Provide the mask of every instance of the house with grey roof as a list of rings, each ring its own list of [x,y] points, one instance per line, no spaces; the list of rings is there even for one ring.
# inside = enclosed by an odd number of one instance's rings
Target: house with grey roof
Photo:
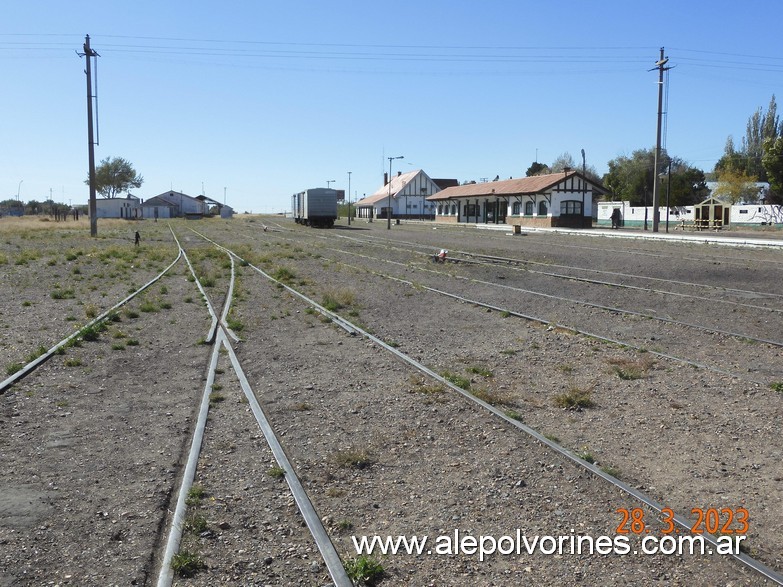
[[[208,204],[204,201],[187,195],[183,193],[172,191],[168,191],[146,200],[142,205],[144,218],[202,217],[208,214]]]

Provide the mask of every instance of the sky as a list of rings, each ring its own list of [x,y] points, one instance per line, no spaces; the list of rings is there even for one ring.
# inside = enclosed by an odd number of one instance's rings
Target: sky
[[[555,2],[520,0],[399,0],[395,2],[275,0],[87,2],[82,0],[5,2],[0,10],[0,199],[53,200],[78,205],[88,201],[87,93],[83,47],[86,34],[96,52],[97,162],[113,156],[128,159],[145,182],[131,193],[145,199],[172,189],[194,196],[202,194],[233,206],[237,212],[272,213],[289,210],[291,193],[318,186],[349,190],[353,201],[381,188],[392,157],[392,174],[422,169],[431,177],[466,181],[523,176],[533,161],[549,164],[566,152],[581,167],[584,148],[586,164],[601,175],[608,171],[608,161],[655,146],[658,105],[657,61],[663,46],[670,67],[664,84],[665,146],[669,153],[708,173],[722,154],[729,135],[739,147],[749,117],[783,87],[783,40],[776,28],[783,19],[783,3],[770,0],[657,2],[560,0]]]

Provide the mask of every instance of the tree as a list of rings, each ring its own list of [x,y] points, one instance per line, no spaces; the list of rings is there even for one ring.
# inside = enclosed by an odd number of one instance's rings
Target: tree
[[[25,206],[25,214],[31,215],[35,215],[39,214],[42,210],[42,204],[35,200],[29,200]]]
[[[566,152],[557,157],[550,167],[550,173],[558,173],[563,171],[567,167],[571,168],[573,171],[576,167],[573,156],[570,153]]]
[[[582,166],[576,164],[574,158],[570,153],[566,152],[557,157],[546,173],[556,173],[563,172],[567,166],[572,170],[582,172]],[[585,176],[596,183],[601,183],[601,179],[593,165],[585,165]]]
[[[633,205],[641,206],[650,203],[652,191],[652,170],[654,166],[654,151],[650,149],[646,150],[641,149],[633,152],[630,158],[626,156],[622,156],[608,162],[609,171],[603,178],[603,184],[613,192],[613,196],[623,200],[628,200]],[[668,166],[668,158],[663,162]],[[646,198],[647,193],[650,197]]]
[[[537,162],[533,162],[526,172],[526,176],[528,177],[547,174],[551,172],[549,167],[545,164]]]
[[[764,143],[764,154],[762,160],[770,186],[770,192],[768,196],[768,203],[777,204],[783,204],[783,137],[779,137],[775,139],[767,139]]]
[[[131,188],[139,188],[143,183],[143,177],[137,174],[130,162],[122,158],[117,157],[113,158],[104,158],[96,169],[96,191],[105,198],[114,198],[123,191],[127,191]],[[84,182],[89,186],[89,178]]]
[[[729,169],[718,173],[718,184],[713,191],[712,195],[718,198],[722,198],[727,200],[734,204],[742,202],[754,201],[757,198],[758,190],[755,179],[757,178],[748,175],[743,171],[737,171]]]
[[[783,129],[778,116],[775,96],[773,94],[766,112],[761,108],[749,117],[746,127],[746,134],[742,141],[742,145],[739,151],[735,150],[732,137],[728,138],[724,154],[715,166],[716,175],[727,170],[753,177],[762,182],[768,181],[766,169],[763,163],[764,145],[769,140],[773,141],[783,134]]]
[[[612,196],[627,201],[636,206],[652,205],[653,183],[655,179],[654,167],[655,149],[640,149],[633,152],[630,158],[626,156],[618,157],[608,163],[609,171],[603,178],[602,182],[613,192]],[[695,204],[706,198],[708,192],[704,172],[691,166],[681,158],[671,157],[664,150],[660,159],[658,181],[662,182],[662,194],[669,190],[669,206],[683,206]],[[668,170],[671,162],[671,186],[668,185]],[[665,206],[665,194],[660,201]]]

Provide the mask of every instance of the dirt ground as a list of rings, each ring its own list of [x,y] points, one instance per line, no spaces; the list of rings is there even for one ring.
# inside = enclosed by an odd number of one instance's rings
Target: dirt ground
[[[473,393],[675,511],[689,516],[692,508],[746,508],[749,513],[748,553],[783,573],[783,445],[779,423],[783,414],[781,347],[749,339],[779,340],[782,323],[780,251],[547,234],[507,237],[504,233],[422,225],[341,224],[332,231],[308,229],[280,219],[239,218],[172,225],[216,308],[223,306],[230,268],[228,258],[189,229],[195,228],[322,304],[335,302],[339,314],[435,371],[456,378]],[[239,268],[231,318],[242,341],[234,346],[249,380],[344,561],[357,559],[352,537],[380,535],[513,535],[616,536],[623,509],[640,507],[632,498],[359,336],[350,336],[246,265]],[[119,312],[97,339],[67,349],[0,395],[0,585],[153,585],[205,379],[210,347],[203,343],[210,319],[183,260],[168,273]],[[177,585],[326,585],[329,577],[263,439],[225,355],[221,355],[207,431],[196,477],[203,494],[192,502],[183,547],[196,554],[203,567],[192,577],[177,577]],[[101,223],[101,239],[85,237],[86,224],[3,225],[0,246],[0,355],[6,368],[25,362],[156,276],[178,255],[167,224]],[[537,555],[378,555],[385,572],[380,585],[679,585],[759,585],[759,577],[723,556]],[[540,264],[519,268],[462,264],[434,265],[427,256],[442,247],[523,259]],[[625,347],[438,295],[423,285],[625,342]],[[651,288],[629,275],[664,278],[649,292],[577,280],[592,271],[625,284]],[[598,304],[700,324],[711,332],[594,307]],[[578,391],[588,394],[592,407],[560,408],[557,397]],[[660,517],[644,510],[652,535],[662,535]],[[132,234],[140,229],[142,246],[133,247]],[[575,305],[571,299],[588,299],[594,306]],[[662,353],[705,365],[701,369]],[[571,280],[542,273],[569,273]]]

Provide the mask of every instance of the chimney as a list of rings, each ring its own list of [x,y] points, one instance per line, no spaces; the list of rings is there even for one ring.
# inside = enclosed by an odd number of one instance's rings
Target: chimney
[[[397,177],[401,176],[401,171],[398,171],[397,176]]]
[[[384,174],[384,181],[383,185],[385,186],[388,185],[388,175],[385,171]]]

